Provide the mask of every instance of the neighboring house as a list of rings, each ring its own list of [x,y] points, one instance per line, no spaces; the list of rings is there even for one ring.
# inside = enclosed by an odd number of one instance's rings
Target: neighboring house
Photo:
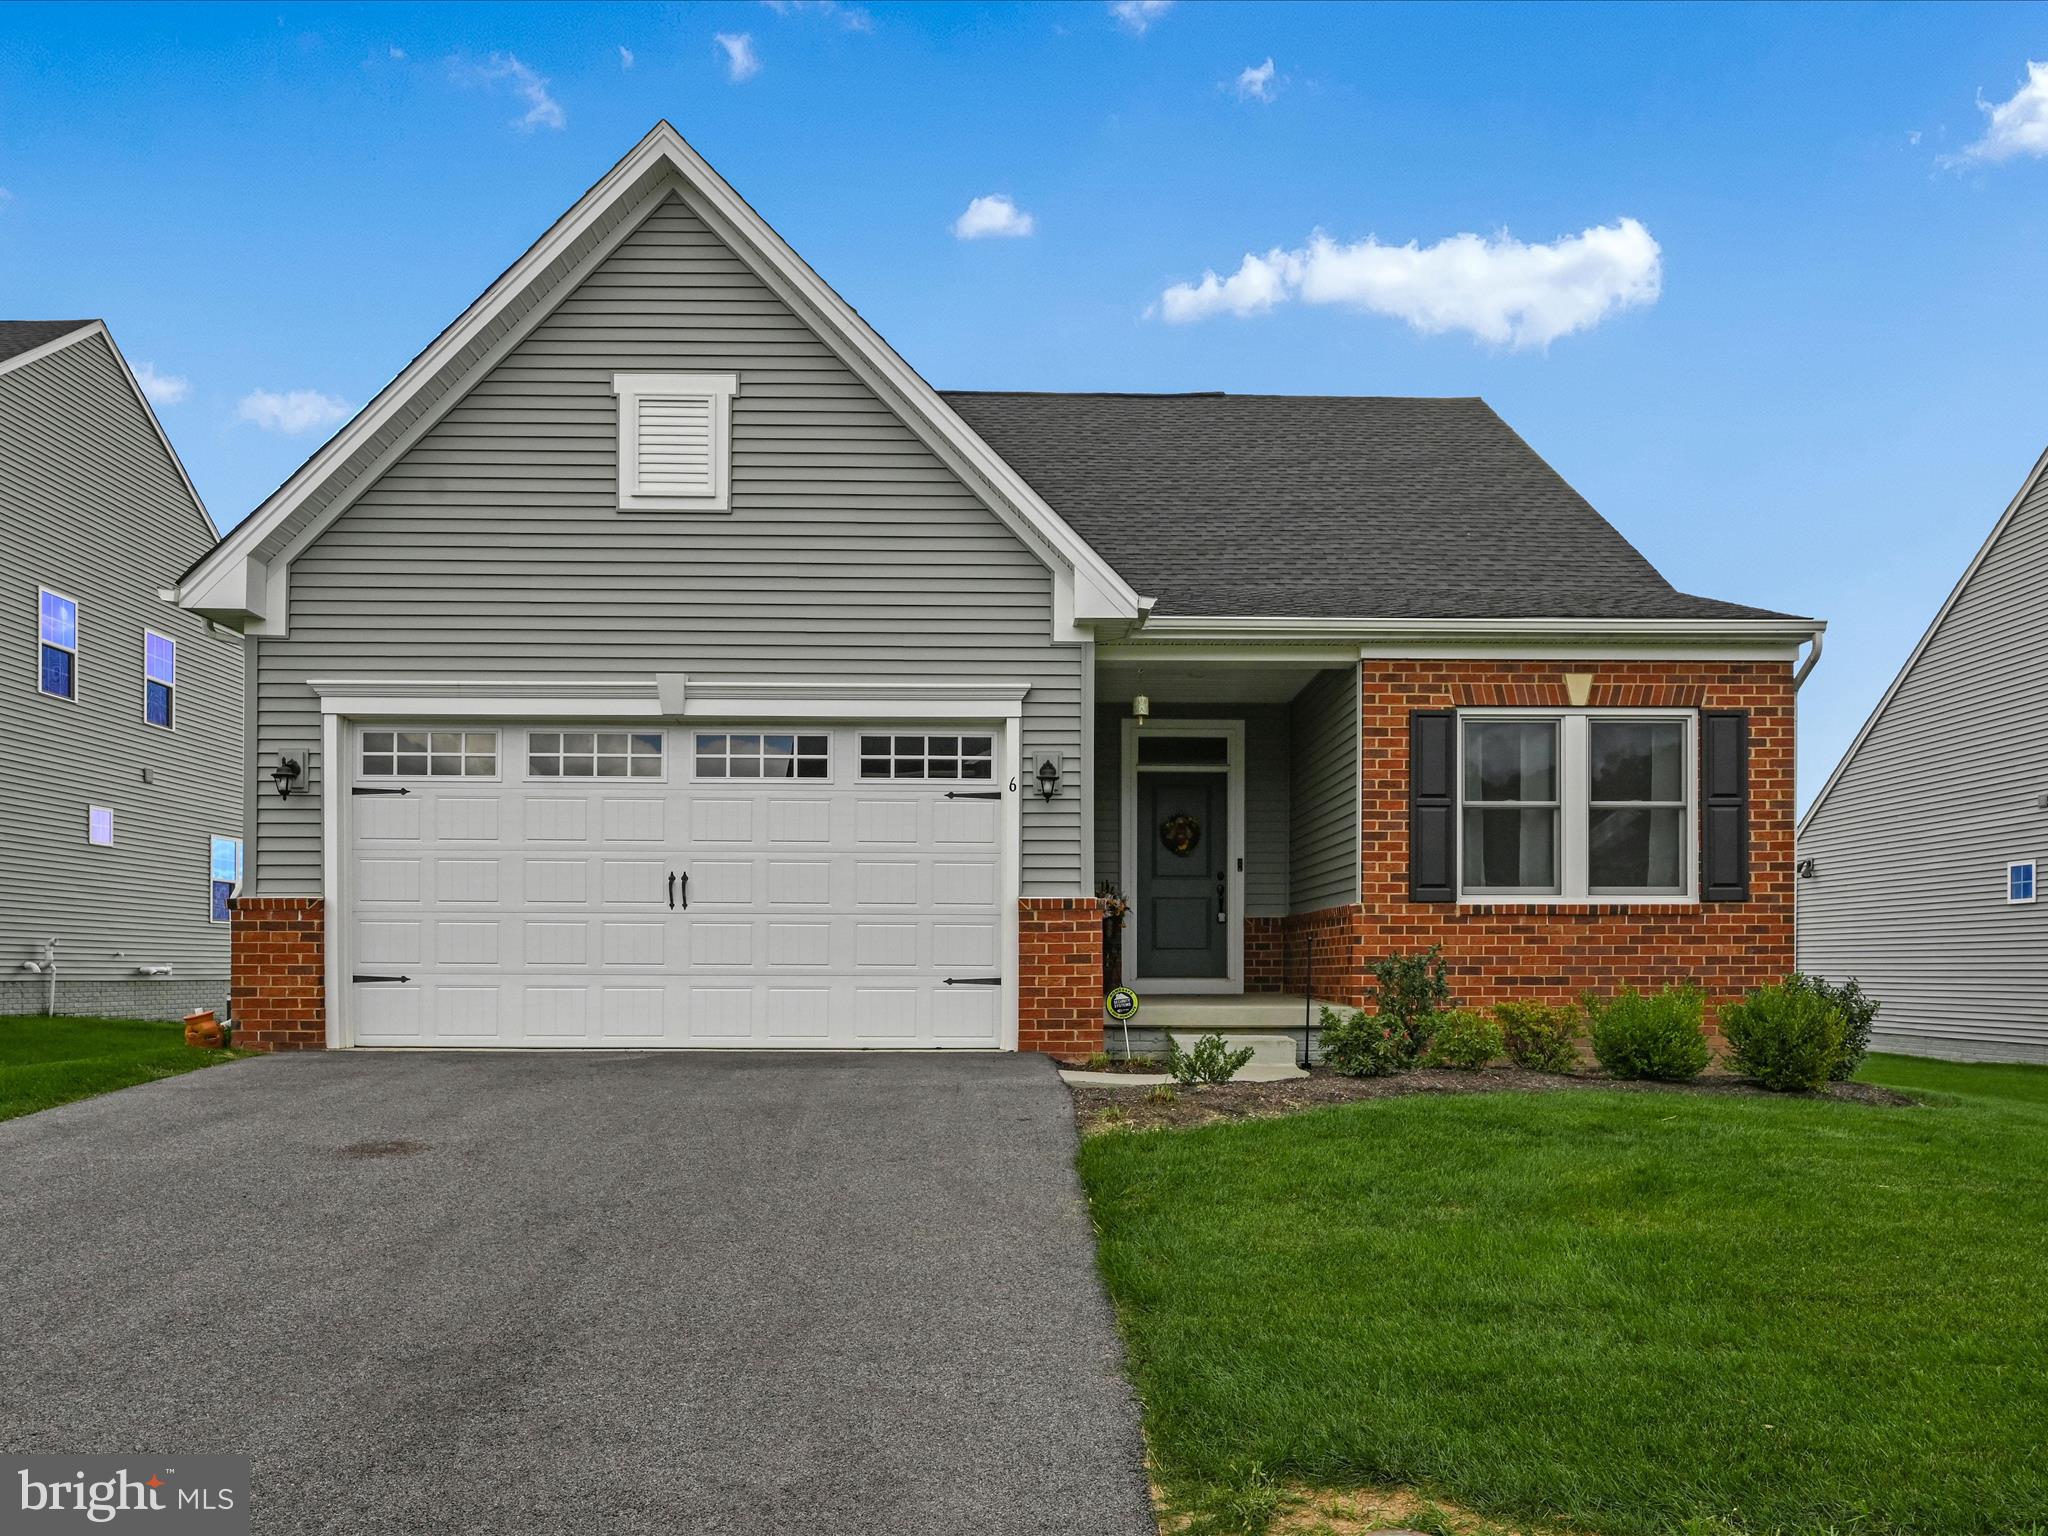
[[[0,321],[0,615],[0,1015],[43,1011],[169,1019],[199,1007],[224,1008],[229,985],[229,901],[240,873],[242,817],[242,641],[164,600],[163,591],[217,542],[216,530],[103,322]]]
[[[1277,994],[1307,984],[1333,999],[1363,998],[1371,955],[1443,943],[1461,996],[1479,1001],[1697,978],[1722,998],[1790,968],[1795,664],[1820,624],[1679,594],[1480,401],[936,393],[677,135],[661,124],[178,587],[181,604],[249,634],[255,676],[246,772],[299,774],[260,799],[237,929],[235,1010],[249,1044],[980,1047],[1083,1053],[1103,1043],[1100,880],[1131,892],[1128,971],[1147,996]]]
[[[2048,900],[2041,899],[2039,876],[2048,873],[2048,644],[2044,644],[2042,578],[2048,570],[2048,454],[2024,482],[1798,826],[1797,956],[1802,969],[1837,980],[1855,978],[1880,1004],[1872,1039],[1881,1048],[1956,1059],[2048,1062]]]

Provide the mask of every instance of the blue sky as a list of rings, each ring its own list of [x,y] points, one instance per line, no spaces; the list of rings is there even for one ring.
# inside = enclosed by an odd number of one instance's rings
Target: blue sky
[[[1802,796],[1811,797],[2048,438],[2048,72],[2030,82],[2028,60],[2048,58],[2048,8],[1425,8],[1191,4],[1122,8],[1078,1],[1058,6],[836,5],[4,8],[0,27],[0,315],[107,317],[131,362],[156,371],[163,418],[218,521],[233,524],[294,468],[342,409],[362,404],[658,118],[666,116],[930,379],[941,386],[1483,395],[1683,589],[1830,619],[1826,656],[1803,695]]]

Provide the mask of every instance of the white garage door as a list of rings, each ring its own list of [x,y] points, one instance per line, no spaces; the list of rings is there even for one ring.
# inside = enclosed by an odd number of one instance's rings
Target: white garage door
[[[1005,936],[1001,733],[982,728],[417,728],[367,726],[351,732],[345,1022],[353,1044],[387,1046],[999,1047],[1003,1042]]]

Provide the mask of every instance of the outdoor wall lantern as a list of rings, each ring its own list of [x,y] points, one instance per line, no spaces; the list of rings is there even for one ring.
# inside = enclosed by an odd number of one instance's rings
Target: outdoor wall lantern
[[[288,800],[302,773],[302,767],[299,759],[289,756],[280,756],[278,763],[271,771],[269,776],[277,791],[280,800]]]
[[[1059,763],[1055,758],[1048,757],[1040,761],[1036,774],[1039,790],[1043,799],[1049,801],[1057,796],[1060,788],[1061,774]]]

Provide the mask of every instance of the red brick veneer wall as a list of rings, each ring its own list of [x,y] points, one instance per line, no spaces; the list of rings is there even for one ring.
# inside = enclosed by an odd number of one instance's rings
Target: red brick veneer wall
[[[1694,981],[1705,987],[1711,1005],[1782,977],[1793,968],[1795,694],[1791,663],[1658,661],[1564,663],[1448,660],[1373,660],[1361,664],[1362,904],[1247,923],[1247,988],[1292,991],[1303,985],[1302,935],[1314,945],[1316,992],[1336,1000],[1363,1003],[1369,983],[1364,966],[1375,956],[1442,945],[1459,1003],[1484,1006],[1515,999],[1570,1001],[1582,994]],[[1408,895],[1408,763],[1410,710],[1481,706],[1569,707],[1564,673],[1592,674],[1591,707],[1665,707],[1748,710],[1750,721],[1751,895],[1747,902],[1671,904],[1569,903],[1493,906],[1410,902]]]
[[[261,1050],[322,1049],[325,1045],[324,970],[324,901],[319,898],[236,898],[231,905],[231,1005],[235,1023],[234,1046]]]
[[[1065,1059],[1080,1059],[1104,1048],[1102,908],[1098,898],[1026,898],[1019,901],[1019,1050],[1044,1052]]]

